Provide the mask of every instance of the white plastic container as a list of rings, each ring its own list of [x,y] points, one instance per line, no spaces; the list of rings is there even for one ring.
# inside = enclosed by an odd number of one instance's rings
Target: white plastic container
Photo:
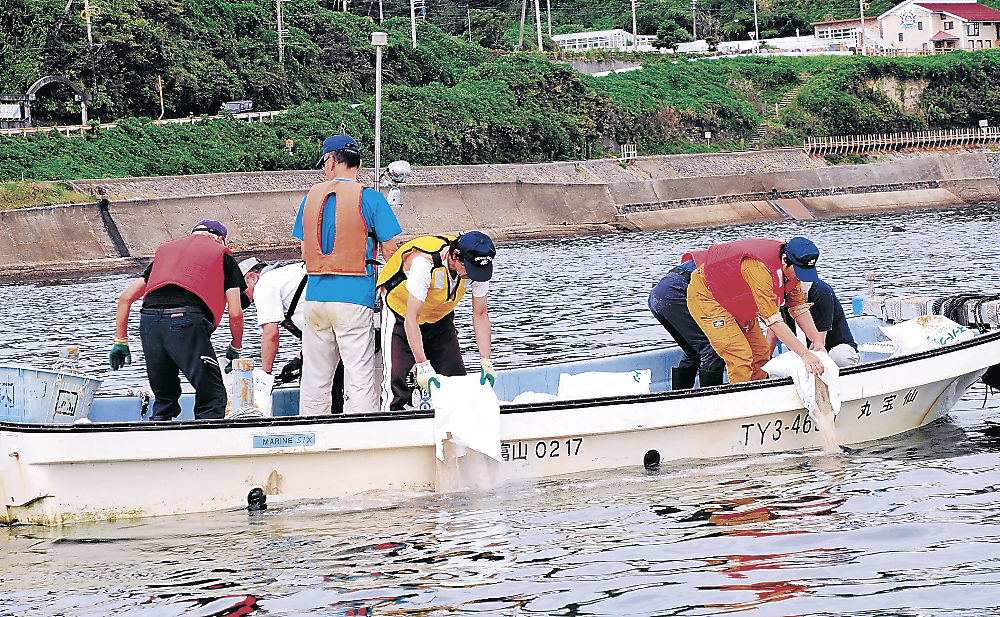
[[[0,365],[0,421],[39,423],[70,423],[88,416],[97,390],[102,384],[102,380],[79,373],[49,370],[13,365]]]

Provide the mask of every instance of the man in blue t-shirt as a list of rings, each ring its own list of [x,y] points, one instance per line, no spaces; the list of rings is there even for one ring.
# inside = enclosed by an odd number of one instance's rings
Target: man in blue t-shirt
[[[394,213],[382,193],[359,185],[356,179],[361,166],[361,159],[357,142],[349,135],[333,135],[324,141],[320,163],[328,180],[313,187],[300,206],[292,231],[292,235],[303,242],[303,255],[309,276],[305,292],[305,324],[302,341],[303,366],[300,394],[300,415],[323,415],[331,413],[331,387],[337,363],[343,359],[345,374],[345,413],[377,412],[379,405],[375,382],[375,365],[373,313],[376,292],[374,259],[377,249],[386,260],[397,250],[397,243],[393,240],[402,230]],[[339,212],[338,195],[350,208]]]
[[[821,339],[817,341],[827,349],[830,356],[839,367],[856,366],[860,360],[856,343],[849,328],[844,310],[831,286],[819,279],[813,283],[802,283],[807,302],[811,304],[810,311]]]

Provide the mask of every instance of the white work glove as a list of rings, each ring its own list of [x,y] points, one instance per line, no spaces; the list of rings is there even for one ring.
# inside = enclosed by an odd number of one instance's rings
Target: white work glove
[[[480,384],[485,385],[488,380],[491,387],[495,386],[495,383],[497,375],[490,358],[481,358],[481,365]]]
[[[415,372],[416,380],[420,387],[429,391],[430,384],[440,387],[440,383],[437,378],[437,374],[431,365],[430,361],[425,361],[415,365],[414,372]]]

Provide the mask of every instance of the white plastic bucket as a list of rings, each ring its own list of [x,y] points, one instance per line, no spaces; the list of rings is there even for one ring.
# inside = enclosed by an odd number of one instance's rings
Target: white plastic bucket
[[[0,365],[0,421],[39,423],[69,423],[88,416],[97,390],[103,382],[99,379],[76,373],[64,372],[11,365]]]

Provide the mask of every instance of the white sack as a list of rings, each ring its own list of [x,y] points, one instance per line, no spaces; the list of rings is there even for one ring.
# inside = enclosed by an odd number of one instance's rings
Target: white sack
[[[881,331],[892,340],[895,346],[895,350],[892,357],[916,353],[933,349],[952,343],[968,340],[976,336],[973,331],[941,315],[924,315],[890,326],[880,326]]]
[[[557,396],[549,393],[542,393],[530,391],[519,393],[511,402],[513,404],[525,404],[549,402],[558,400]]]
[[[787,351],[771,359],[761,368],[773,378],[788,377],[792,378],[804,407],[815,417],[817,409],[815,383],[815,376],[807,370],[801,357],[793,351]],[[839,384],[839,368],[827,353],[819,352],[813,352],[821,361],[826,368],[820,377],[827,385],[832,409],[836,418],[839,413],[841,406],[841,396]]]
[[[254,404],[262,413],[266,417],[272,417],[272,393],[275,377],[265,372],[260,368],[253,368]]]
[[[561,372],[557,393],[557,399],[581,399],[629,395],[648,394],[650,391],[651,369],[643,369],[626,372],[586,372],[573,375]]]
[[[479,452],[496,460],[500,461],[500,406],[494,390],[489,384],[481,384],[479,373],[462,376],[437,376],[441,387],[431,386],[431,396],[435,410],[434,437],[438,460],[444,461],[442,442],[450,431],[453,440],[458,446],[458,456],[463,456],[465,447]]]

